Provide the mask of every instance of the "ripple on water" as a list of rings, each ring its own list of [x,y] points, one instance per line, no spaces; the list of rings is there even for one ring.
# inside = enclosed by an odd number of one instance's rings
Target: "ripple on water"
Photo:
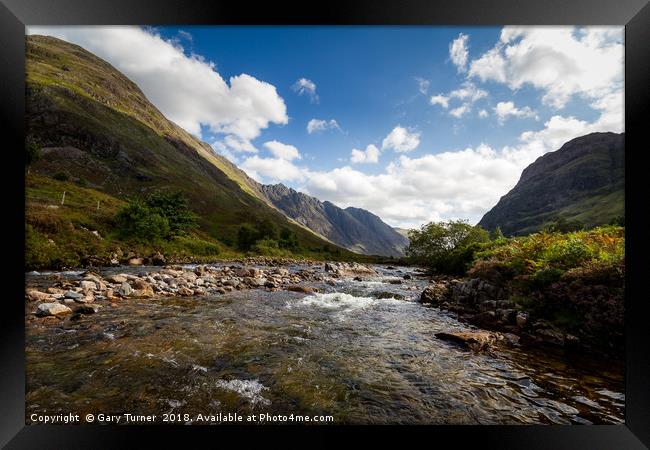
[[[248,401],[251,405],[255,405],[259,404],[265,406],[271,405],[270,401],[262,396],[261,392],[270,389],[260,383],[259,380],[248,380],[235,379],[231,380],[216,380],[216,386],[223,389],[237,393],[241,397]]]

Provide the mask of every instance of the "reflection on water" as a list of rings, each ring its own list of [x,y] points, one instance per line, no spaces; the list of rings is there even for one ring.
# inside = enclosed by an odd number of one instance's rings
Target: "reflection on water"
[[[248,290],[212,297],[125,300],[116,308],[103,308],[99,313],[51,326],[29,321],[27,331],[27,413],[69,413],[147,414],[178,413],[188,414],[249,413],[332,415],[337,423],[501,424],[506,423],[617,423],[623,420],[624,404],[622,366],[611,361],[524,348],[501,350],[493,354],[475,354],[436,339],[434,333],[469,328],[452,317],[414,301],[427,281],[415,278],[400,284],[383,283],[383,277],[401,275],[397,270],[383,270],[382,276],[365,282],[343,281],[336,285],[310,284],[323,292],[312,295],[283,291]]]

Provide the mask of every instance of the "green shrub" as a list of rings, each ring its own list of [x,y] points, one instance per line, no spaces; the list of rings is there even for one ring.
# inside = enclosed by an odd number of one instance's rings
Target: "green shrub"
[[[146,205],[154,212],[167,219],[169,226],[171,235],[179,235],[183,234],[188,230],[196,226],[197,216],[190,211],[187,200],[182,192],[177,191],[172,193],[160,192],[156,192],[149,195],[145,201]]]
[[[245,224],[240,227],[238,233],[238,237],[237,241],[239,249],[243,251],[249,251],[253,246],[257,240],[258,232],[256,228],[249,224]]]
[[[464,274],[474,260],[476,252],[482,249],[483,244],[487,244],[490,239],[488,232],[477,226],[471,226],[463,221],[431,222],[418,229],[409,230],[409,237],[410,243],[407,249],[407,256],[412,263],[423,264],[437,272],[455,274]]]
[[[69,180],[69,176],[66,173],[62,172],[58,172],[51,177],[55,179],[55,180],[62,181],[67,181]]]
[[[132,200],[118,211],[115,220],[118,234],[122,237],[142,241],[154,242],[169,238],[170,233],[169,220],[150,208],[140,200]]]

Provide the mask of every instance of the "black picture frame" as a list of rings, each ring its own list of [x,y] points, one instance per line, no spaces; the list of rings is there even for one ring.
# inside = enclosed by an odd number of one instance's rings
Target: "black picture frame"
[[[25,98],[24,65],[25,25],[60,25],[121,24],[144,25],[187,24],[225,24],[486,25],[625,25],[626,249],[628,264],[626,287],[626,404],[624,425],[562,426],[487,426],[469,427],[439,426],[409,427],[406,434],[435,446],[443,442],[455,447],[553,449],[637,449],[650,447],[650,318],[644,278],[644,255],[648,254],[647,235],[642,218],[647,202],[644,193],[643,159],[650,149],[648,144],[647,113],[650,108],[650,4],[645,0],[547,0],[543,2],[511,0],[456,0],[450,3],[421,0],[332,0],[307,7],[304,2],[263,2],[259,3],[191,0],[158,0],[154,2],[115,0],[0,0],[0,19],[1,121],[6,130],[2,137],[3,158],[8,161],[3,174],[5,208],[11,208],[4,215],[5,242],[13,242],[15,253],[6,254],[7,266],[4,270],[5,292],[0,313],[2,357],[0,368],[0,444],[10,448],[111,448],[132,446],[137,440],[152,448],[156,443],[186,445],[198,436],[217,445],[227,431],[237,433],[238,439],[247,439],[255,431],[276,437],[280,431],[299,442],[341,429],[336,427],[263,427],[253,428],[157,426],[134,426],[124,427],[91,425],[51,426],[39,425],[25,426],[24,293],[24,267],[19,266],[24,240],[24,114]],[[392,427],[351,427],[382,440],[401,440],[403,429]]]

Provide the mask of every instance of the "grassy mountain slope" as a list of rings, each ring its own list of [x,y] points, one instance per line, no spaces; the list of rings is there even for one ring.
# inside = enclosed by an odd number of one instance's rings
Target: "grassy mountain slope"
[[[577,220],[589,227],[605,224],[616,218],[624,215],[624,134],[606,133],[594,133],[570,140],[558,150],[542,156],[524,170],[518,183],[511,191],[501,198],[497,205],[482,218],[479,224],[487,229],[500,228],[505,235],[525,235],[539,230],[547,224],[562,218],[570,221]]]
[[[156,190],[180,190],[188,197],[193,210],[199,215],[200,232],[208,239],[217,240],[228,246],[235,245],[238,228],[245,223],[253,224],[267,218],[280,227],[287,227],[296,233],[301,247],[310,250],[333,244],[289,220],[266,202],[252,179],[224,158],[214,153],[208,145],[198,140],[164,117],[146,98],[137,86],[109,64],[80,47],[55,38],[29,35],[26,44],[26,78],[27,140],[40,148],[40,158],[30,169],[33,175],[52,176],[61,172],[93,192],[101,192],[119,201]],[[339,248],[342,256],[355,257],[353,253]]]

